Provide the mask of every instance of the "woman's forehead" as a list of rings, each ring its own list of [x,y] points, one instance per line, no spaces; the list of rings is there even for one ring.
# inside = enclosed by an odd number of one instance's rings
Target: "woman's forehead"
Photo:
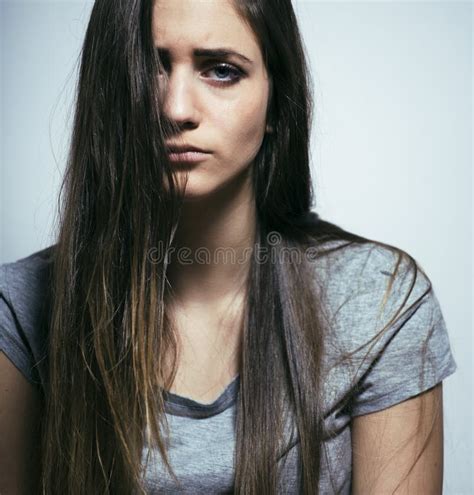
[[[190,52],[198,48],[205,48],[225,47],[239,52],[251,59],[256,59],[259,54],[259,46],[254,34],[249,25],[240,17],[231,0],[155,0],[153,14],[153,34],[156,45],[170,51],[189,50]]]

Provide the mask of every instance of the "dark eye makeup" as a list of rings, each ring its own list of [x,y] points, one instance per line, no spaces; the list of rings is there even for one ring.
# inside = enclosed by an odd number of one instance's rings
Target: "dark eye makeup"
[[[213,73],[218,76],[214,78],[210,77],[205,77],[205,79],[210,79],[212,83],[218,86],[230,86],[236,84],[244,77],[245,73],[241,68],[233,64],[222,62],[211,63],[203,64],[205,68],[204,74],[215,72]],[[165,72],[169,72],[171,68],[169,60],[165,59],[162,61]]]
[[[236,66],[226,63],[219,63],[214,65],[209,69],[206,72],[212,71],[218,75],[218,78],[214,80],[218,85],[225,86],[235,84],[240,81],[244,74],[242,70]],[[230,79],[226,78],[226,74],[231,77]],[[223,79],[219,77],[219,72],[221,77],[223,75]]]

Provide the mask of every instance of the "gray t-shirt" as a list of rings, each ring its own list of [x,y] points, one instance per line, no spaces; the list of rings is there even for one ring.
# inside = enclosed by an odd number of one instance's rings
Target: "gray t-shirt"
[[[365,361],[361,359],[368,352],[368,346],[355,355],[353,365],[338,362],[341,353],[356,349],[371,339],[391,317],[408,292],[413,278],[402,270],[395,279],[386,310],[381,317],[377,312],[395,264],[395,256],[387,249],[371,243],[363,246],[350,246],[312,264],[318,285],[325,288],[324,296],[326,312],[332,331],[328,336],[323,362],[325,427],[332,434],[325,436],[320,488],[322,494],[349,494],[351,490],[351,418],[384,409],[412,397],[442,381],[458,368],[451,351],[447,330],[437,297],[433,291],[397,319],[374,345]],[[144,446],[143,462],[146,467],[146,493],[181,493],[198,494],[233,493],[236,406],[240,381],[238,374],[212,404],[202,404],[189,398],[165,392],[167,419],[170,427],[169,450],[170,462],[181,484],[178,488],[163,466],[158,453]],[[45,378],[44,359],[46,350],[43,320],[47,303],[45,297],[50,271],[50,247],[14,262],[0,265],[0,348],[31,383],[41,386]],[[281,473],[278,494],[300,493],[298,435],[289,439],[289,447],[280,460]],[[410,296],[404,306],[405,310],[426,291],[429,280],[419,273]],[[342,400],[353,390],[349,404]],[[424,360],[422,353],[425,341],[427,354]],[[358,387],[350,388],[354,376]]]

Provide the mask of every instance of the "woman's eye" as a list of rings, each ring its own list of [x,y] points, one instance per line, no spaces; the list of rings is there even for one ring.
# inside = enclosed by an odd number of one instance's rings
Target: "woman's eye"
[[[238,68],[232,65],[228,64],[219,64],[214,66],[205,72],[214,72],[217,78],[213,78],[218,84],[225,85],[233,84],[237,82],[242,78],[243,72]]]
[[[224,63],[219,63],[205,70],[204,74],[213,73],[215,75],[210,77],[215,83],[222,86],[235,84],[240,81],[244,74],[243,70],[235,66],[230,64]],[[167,63],[163,63],[163,72],[159,70],[158,75],[159,77],[163,77],[171,72],[171,66]],[[205,77],[208,79],[209,77]]]

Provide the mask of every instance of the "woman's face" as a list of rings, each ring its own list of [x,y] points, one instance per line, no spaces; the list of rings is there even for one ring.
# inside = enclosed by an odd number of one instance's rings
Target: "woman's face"
[[[234,185],[249,186],[250,166],[261,145],[265,132],[269,82],[260,49],[252,31],[238,15],[230,1],[226,0],[156,0],[153,13],[153,30],[154,42],[161,55],[166,74],[160,74],[163,90],[163,109],[167,118],[179,126],[181,132],[169,138],[169,145],[189,145],[208,151],[199,162],[183,165],[178,162],[172,162],[177,170],[189,170],[189,178],[186,189],[186,199],[199,199]],[[204,52],[220,49],[236,52],[232,54]]]

